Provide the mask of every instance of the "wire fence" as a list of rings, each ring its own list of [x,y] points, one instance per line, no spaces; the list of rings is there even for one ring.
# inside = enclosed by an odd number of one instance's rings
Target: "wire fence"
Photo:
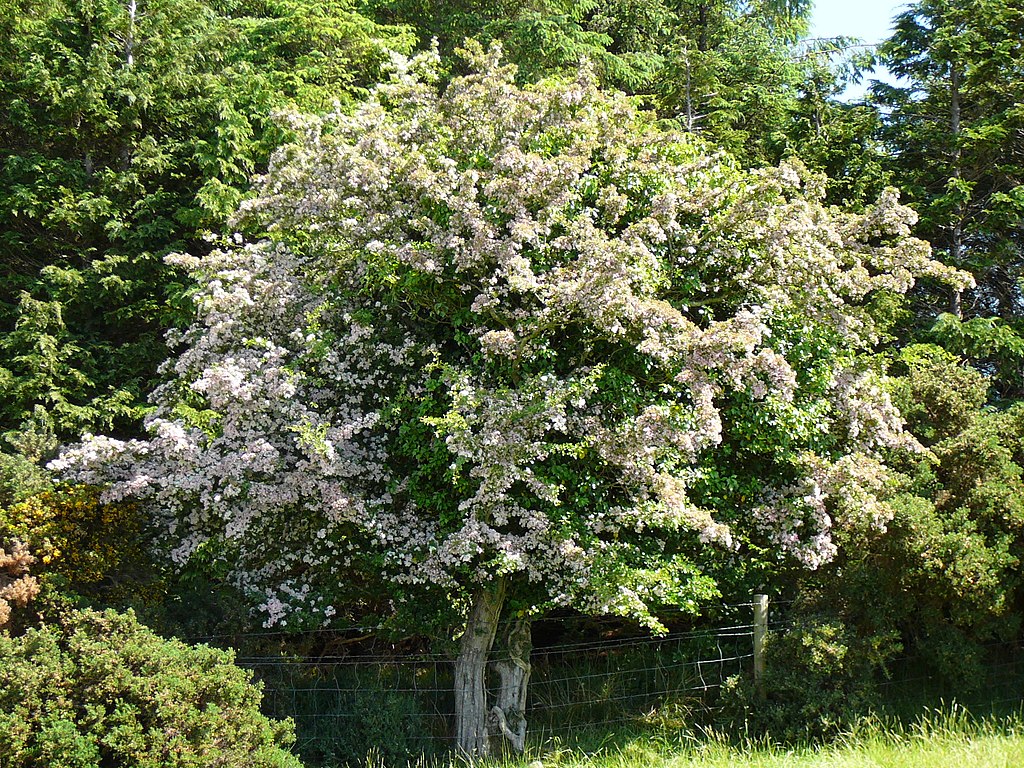
[[[297,750],[313,764],[342,765],[374,752],[390,763],[443,753],[451,749],[455,707],[453,654],[373,642],[375,627],[357,627],[334,633],[324,630],[297,638],[286,633],[267,632],[196,638],[204,642],[236,648],[236,663],[249,669],[264,686],[264,711],[272,717],[290,717],[296,722]],[[717,615],[725,620],[722,626],[682,631],[655,636],[620,623],[574,627],[571,619],[535,623],[527,713],[528,738],[534,742],[556,737],[565,744],[583,729],[609,729],[625,723],[640,723],[671,709],[712,706],[717,692],[726,680],[749,667],[754,653],[750,603],[717,606]],[[495,673],[487,681],[496,690],[499,680]]]
[[[273,651],[237,653],[236,662],[252,670],[264,686],[264,709],[268,715],[296,721],[297,749],[310,764],[341,765],[362,762],[367,754],[376,753],[389,765],[447,752],[451,748],[454,718],[454,661],[450,653],[366,643],[354,651],[351,633],[337,638],[326,632],[304,646],[290,646],[285,637],[269,633],[229,638],[237,647],[274,647]],[[722,607],[718,615],[734,619],[716,627],[678,631],[659,636],[628,633],[621,624],[603,631],[569,632],[559,624],[555,632],[546,632],[542,622],[535,631],[527,712],[528,740],[540,744],[553,738],[569,746],[581,732],[611,731],[626,724],[662,727],[714,717],[723,685],[753,667],[755,626],[749,602]],[[990,658],[976,686],[979,701],[993,706],[1024,701],[1024,659],[1016,643],[992,644]],[[963,685],[956,688],[917,657],[908,656],[891,661],[879,686],[885,691],[915,691],[925,703],[963,699]],[[769,633],[778,636],[799,627],[783,617],[767,623]],[[358,641],[373,636],[368,627]],[[488,682],[497,689],[497,674]]]
[[[691,707],[699,703],[705,706],[727,679],[740,673],[753,657],[753,624],[739,624],[710,630],[673,633],[658,637],[616,639],[536,649],[532,659],[531,700],[528,712],[528,736],[558,734],[564,739],[578,730],[641,720],[672,707]]]
[[[905,714],[911,714],[923,707],[930,707],[955,701],[976,716],[1002,713],[1018,709],[1024,700],[1024,649],[1019,641],[989,642],[978,647],[982,654],[959,660],[948,659],[938,665],[934,657],[917,654],[902,656],[888,661],[882,680],[877,684],[883,699],[890,703],[890,707],[906,710]],[[960,667],[955,670],[943,671],[942,666]]]

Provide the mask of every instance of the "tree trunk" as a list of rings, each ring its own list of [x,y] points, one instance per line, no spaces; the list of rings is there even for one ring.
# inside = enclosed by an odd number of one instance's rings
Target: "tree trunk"
[[[690,53],[687,48],[685,55],[686,55],[686,75],[685,79],[687,123],[687,131],[692,132],[696,132],[696,117],[694,108],[692,86],[691,70],[692,66]]]
[[[503,578],[483,587],[476,596],[460,646],[459,655],[456,662],[454,688],[455,700],[456,738],[457,750],[469,758],[484,757],[490,755],[486,678],[487,664],[505,597],[506,583]]]
[[[134,64],[135,36],[135,29],[137,18],[137,0],[128,0],[127,6],[128,20],[127,30],[123,44],[125,63],[126,68],[131,68]]]
[[[495,663],[501,682],[496,704],[491,710],[489,718],[492,731],[498,742],[505,740],[513,752],[521,753],[525,750],[527,723],[526,718],[527,688],[531,672],[530,657],[532,646],[531,627],[529,619],[521,618],[511,623],[507,636],[506,645],[508,657]]]
[[[136,29],[138,8],[136,0],[128,0],[126,8],[127,14],[127,26],[123,43],[124,70],[129,70],[133,68],[135,63]],[[127,140],[123,145],[120,151],[120,171],[127,171],[130,166],[132,155],[131,141]]]
[[[699,30],[697,42],[698,50],[702,52],[707,52],[709,48],[708,35],[708,8],[706,3],[702,3],[699,7],[698,12],[698,24]]]
[[[962,177],[960,140],[961,128],[960,77],[958,63],[955,59],[950,62],[950,132],[953,143],[951,158],[951,169],[953,178],[959,181]],[[949,262],[953,267],[963,268],[963,226],[966,216],[966,204],[958,201],[954,215],[949,253]],[[963,317],[961,289],[954,289],[949,311],[959,319]]]

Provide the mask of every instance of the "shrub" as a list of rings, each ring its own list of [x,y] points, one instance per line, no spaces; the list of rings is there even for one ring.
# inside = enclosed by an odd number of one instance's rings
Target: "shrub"
[[[20,637],[0,636],[0,757],[4,768],[95,768],[111,766],[138,768],[270,768],[301,767],[299,760],[286,749],[293,739],[291,722],[275,722],[259,714],[261,688],[251,682],[250,673],[233,665],[232,653],[160,638],[137,622],[133,613],[81,611],[69,614],[60,625],[31,629]]]
[[[4,453],[0,452],[0,509],[7,507],[49,487],[49,481],[45,472],[35,464],[23,456]]]
[[[35,560],[22,543],[16,541],[5,547],[0,547],[0,630],[5,629],[10,621],[13,607],[23,607],[38,594],[39,588],[37,580],[27,572]]]
[[[50,601],[58,594],[74,599],[80,597],[116,605],[133,603],[159,589],[152,576],[156,570],[148,554],[146,522],[136,505],[128,503],[104,504],[100,502],[100,489],[92,486],[78,485],[57,487],[31,496],[0,512],[0,537],[23,540],[37,560],[36,570]]]
[[[808,618],[805,623],[784,634],[769,637],[765,650],[765,700],[759,700],[751,678],[745,676],[730,679],[723,693],[723,712],[733,725],[746,732],[786,742],[812,740],[834,736],[879,702],[874,673],[901,648],[895,633],[861,637],[838,621]]]
[[[71,608],[134,608],[144,623],[164,634],[194,637],[245,630],[249,616],[240,594],[225,581],[219,550],[211,545],[193,559],[192,567],[176,574],[166,568],[153,544],[153,526],[144,511],[132,502],[101,503],[102,489],[89,485],[60,485],[27,497],[5,509],[0,506],[0,543],[5,539],[24,541],[36,561],[33,570],[42,591],[34,606],[39,614],[51,618]],[[26,623],[35,620],[23,613]]]

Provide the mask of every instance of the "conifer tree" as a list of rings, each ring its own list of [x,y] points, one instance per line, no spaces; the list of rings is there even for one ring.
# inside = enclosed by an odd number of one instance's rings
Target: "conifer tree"
[[[190,309],[184,275],[162,263],[168,251],[199,248],[203,232],[222,227],[283,134],[271,121],[271,110],[294,102],[306,109],[323,109],[365,93],[389,47],[403,49],[411,42],[403,30],[380,27],[355,12],[350,1],[257,3],[207,0],[0,0],[0,285],[0,384],[6,392],[0,406],[0,434],[13,430],[40,409],[62,437],[69,438],[84,429],[137,430],[157,364],[168,354],[161,337],[168,326],[186,322]]]
[[[897,17],[895,32],[881,50],[888,68],[908,81],[906,86],[878,86],[877,93],[888,114],[884,136],[893,151],[894,177],[922,218],[916,232],[931,242],[942,259],[975,275],[978,287],[964,294],[929,295],[930,306],[921,310],[926,320],[942,312],[934,332],[952,352],[964,354],[987,370],[998,373],[997,392],[1005,398],[1024,395],[1024,380],[1020,373],[1024,359],[1024,250],[1021,222],[1024,215],[1024,110],[1020,104],[1024,85],[1024,6],[1017,0],[921,0]]]

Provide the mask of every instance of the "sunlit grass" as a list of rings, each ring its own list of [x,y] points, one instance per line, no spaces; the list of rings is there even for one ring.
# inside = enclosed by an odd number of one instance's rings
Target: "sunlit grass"
[[[975,719],[962,709],[955,708],[927,713],[908,724],[866,719],[828,745],[783,746],[762,741],[741,740],[722,733],[688,733],[638,736],[632,739],[616,733],[610,745],[585,749],[561,747],[556,741],[534,746],[524,758],[488,761],[487,768],[931,768],[1018,768],[1024,765],[1024,720],[1019,716]],[[465,768],[465,762],[421,761],[419,768]],[[392,768],[371,758],[368,768]]]

